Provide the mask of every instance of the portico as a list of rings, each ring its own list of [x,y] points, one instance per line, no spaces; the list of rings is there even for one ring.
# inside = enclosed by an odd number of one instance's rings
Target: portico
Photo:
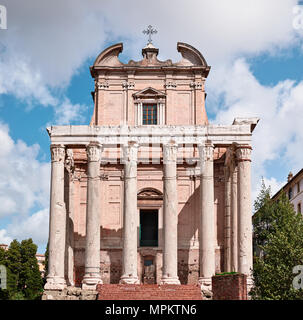
[[[83,280],[83,287],[88,288],[102,282],[100,270],[100,213],[103,209],[100,205],[100,197],[102,193],[100,169],[100,162],[109,163],[110,159],[105,157],[106,149],[113,146],[114,141],[121,146],[121,161],[124,167],[123,246],[121,283],[139,283],[137,257],[138,252],[137,229],[139,217],[137,211],[137,178],[138,152],[142,146],[146,146],[149,140],[156,145],[161,145],[162,149],[161,161],[163,170],[163,269],[161,283],[178,284],[178,254],[177,165],[180,148],[186,143],[198,151],[197,156],[193,158],[196,162],[196,177],[200,179],[199,246],[199,268],[200,272],[199,283],[209,286],[211,277],[215,272],[215,247],[214,170],[214,149],[223,143],[228,152],[225,165],[231,173],[237,169],[238,179],[233,176],[231,187],[225,189],[227,193],[225,212],[230,211],[226,218],[231,220],[225,225],[230,227],[229,240],[232,246],[227,248],[231,253],[225,257],[226,270],[234,270],[248,274],[252,265],[250,211],[251,202],[249,186],[250,168],[250,138],[252,125],[256,124],[256,119],[239,119],[231,126],[217,128],[213,126],[206,136],[204,127],[188,127],[183,129],[170,127],[144,128],[137,127],[128,130],[129,136],[123,136],[123,127],[110,128],[102,127],[77,126],[63,127],[53,127],[49,129],[52,141],[52,180],[50,240],[50,270],[46,287],[63,287],[65,282],[62,268],[65,260],[62,248],[65,248],[65,237],[60,235],[64,230],[66,211],[62,199],[64,192],[63,175],[66,150],[71,154],[74,145],[79,146],[80,139],[86,149],[87,165],[86,241],[85,246],[85,274]],[[174,141],[164,132],[173,133]],[[230,180],[226,179],[225,183],[230,185]],[[238,218],[239,229],[235,222]],[[234,237],[240,240],[235,242]],[[187,131],[188,135],[182,133]]]

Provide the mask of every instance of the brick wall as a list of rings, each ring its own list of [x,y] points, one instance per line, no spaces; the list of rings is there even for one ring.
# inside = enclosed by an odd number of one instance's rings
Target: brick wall
[[[200,286],[196,285],[152,285],[148,284],[144,285],[137,285],[115,284],[105,284],[101,285],[98,285],[97,289],[98,293],[98,300],[202,300],[202,298]]]
[[[212,277],[212,282],[213,300],[247,300],[247,279],[246,275],[242,274],[227,274],[225,275],[217,275]]]

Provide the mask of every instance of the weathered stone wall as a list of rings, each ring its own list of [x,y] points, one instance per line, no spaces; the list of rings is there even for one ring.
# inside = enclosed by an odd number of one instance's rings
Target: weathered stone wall
[[[69,287],[63,290],[45,290],[42,297],[42,300],[96,300],[98,292],[94,290],[82,290],[81,288]]]
[[[181,284],[194,284],[198,283],[199,273],[199,250],[197,249],[188,250],[184,249],[180,249],[178,252],[178,274]],[[108,250],[101,250],[101,277],[104,284],[118,284],[122,273],[122,249],[110,249]],[[75,254],[75,258],[82,256],[82,260],[78,259],[74,269],[74,281],[76,286],[80,288],[84,272],[84,259],[82,255]],[[160,283],[162,275],[162,251],[154,250],[155,278],[156,283]],[[144,255],[146,255],[146,249],[139,249],[138,260],[138,275],[141,281],[143,279],[143,267]],[[143,256],[140,252],[144,252]]]

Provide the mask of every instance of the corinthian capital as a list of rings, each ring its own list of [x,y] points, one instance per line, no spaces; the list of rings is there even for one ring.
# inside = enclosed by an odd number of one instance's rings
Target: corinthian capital
[[[251,146],[238,146],[236,150],[236,154],[238,162],[239,161],[251,161],[251,150],[252,150]]]
[[[65,147],[62,145],[51,145],[50,149],[51,151],[51,161],[54,162],[64,161],[65,157]]]
[[[102,146],[100,144],[93,142],[91,142],[87,147],[86,149],[87,153],[87,158],[89,162],[96,162],[101,160],[101,158]]]
[[[210,142],[206,142],[205,145],[198,145],[199,152],[201,161],[203,162],[208,161],[213,161],[214,147],[214,145]]]
[[[175,162],[177,161],[177,157],[178,145],[174,143],[163,144],[163,163]]]
[[[123,155],[124,161],[131,162],[137,162],[138,150],[139,146],[136,142],[132,141],[127,144],[128,145],[123,145]]]

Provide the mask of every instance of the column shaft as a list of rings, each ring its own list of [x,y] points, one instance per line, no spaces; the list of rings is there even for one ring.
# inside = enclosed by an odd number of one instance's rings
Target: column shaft
[[[239,272],[246,274],[249,278],[251,274],[252,262],[252,219],[251,196],[251,163],[250,161],[251,147],[247,146],[241,146],[237,148],[238,170],[238,250],[239,248],[238,257],[238,264]]]
[[[95,143],[90,143],[87,147],[87,156],[88,160],[87,175],[87,200],[86,223],[86,239],[85,262],[85,275],[83,279],[82,288],[85,289],[95,289],[96,285],[102,283],[100,273],[100,172],[101,150],[101,146]]]
[[[133,284],[139,284],[140,282],[137,275],[137,230],[138,224],[137,201],[137,162],[138,144],[131,142],[127,145],[123,146],[124,162],[124,211],[123,232],[123,236],[122,273],[120,283]]]
[[[234,165],[231,170],[231,271],[236,272],[238,272],[238,216],[237,218],[238,212],[237,191],[237,167]]]
[[[225,254],[224,265],[224,269],[227,273],[231,271],[231,182],[230,171],[229,167],[225,167],[225,224],[224,232],[225,234]]]
[[[164,241],[163,256],[163,270],[161,282],[163,284],[180,284],[178,276],[178,237],[177,233],[178,223],[178,208],[177,185],[177,144],[168,144],[163,146],[163,168],[164,174],[163,178],[164,182],[164,196],[163,211],[164,215],[163,226],[164,235],[163,236]]]
[[[50,212],[49,239],[49,260],[47,282],[44,289],[53,290],[57,289],[61,290],[65,288],[66,284],[64,272],[66,232],[66,211],[64,199],[64,171],[65,151],[65,147],[61,145],[51,145],[51,177]]]
[[[206,146],[199,146],[200,154],[201,175],[200,190],[200,199],[201,211],[199,228],[200,248],[200,274],[199,283],[202,285],[211,286],[211,278],[215,273],[215,236],[214,213],[214,190],[213,167],[213,152],[214,148],[211,143],[206,143]]]

